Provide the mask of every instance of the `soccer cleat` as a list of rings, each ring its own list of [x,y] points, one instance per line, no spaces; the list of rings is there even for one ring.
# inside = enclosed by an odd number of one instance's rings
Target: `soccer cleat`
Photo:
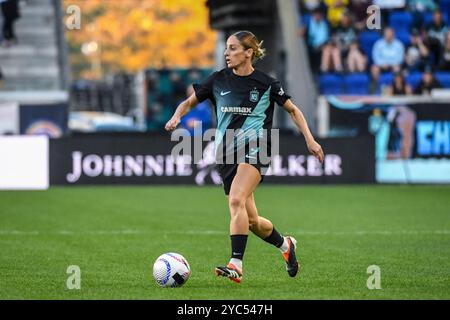
[[[295,238],[288,236],[287,235],[286,240],[288,243],[288,249],[287,251],[283,253],[283,255],[286,265],[286,269],[290,277],[295,277],[298,272],[299,268],[299,264],[297,260],[295,251],[297,242]]]
[[[230,263],[226,266],[219,266],[215,268],[215,272],[216,276],[221,276],[229,278],[232,282],[233,281],[237,283],[240,283],[242,278],[242,270],[240,270],[235,266]]]

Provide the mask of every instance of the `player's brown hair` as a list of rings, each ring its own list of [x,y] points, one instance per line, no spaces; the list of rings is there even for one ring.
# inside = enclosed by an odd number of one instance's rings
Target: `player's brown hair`
[[[259,41],[255,35],[252,32],[244,30],[245,31],[239,31],[233,34],[239,41],[242,46],[243,46],[245,50],[249,49],[253,49],[252,61],[253,63],[260,59],[262,59],[265,55],[266,49],[262,48],[263,41]]]

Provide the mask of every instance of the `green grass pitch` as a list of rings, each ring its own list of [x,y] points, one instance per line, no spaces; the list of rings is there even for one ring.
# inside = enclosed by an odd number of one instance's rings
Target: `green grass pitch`
[[[255,194],[260,215],[271,219],[279,231],[295,236],[299,242],[298,254],[303,267],[297,278],[288,278],[280,251],[250,234],[244,261],[244,277],[240,286],[224,278],[216,278],[213,273],[214,266],[228,262],[230,252],[229,221],[226,200],[220,187],[142,187],[134,186],[112,187],[53,187],[47,191],[0,192],[0,299],[307,299],[450,299],[450,186],[273,186],[261,185]],[[183,254],[190,264],[192,271],[190,279],[182,288],[159,288],[152,277],[152,264],[160,254],[171,251]],[[70,290],[66,287],[67,267],[75,264],[81,268],[81,290]],[[381,269],[381,290],[367,289],[367,267],[375,264]]]

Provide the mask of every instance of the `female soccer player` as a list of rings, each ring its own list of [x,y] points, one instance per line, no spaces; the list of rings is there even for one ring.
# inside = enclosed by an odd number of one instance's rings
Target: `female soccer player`
[[[270,138],[261,139],[261,131],[271,129],[275,102],[284,107],[305,138],[309,151],[323,163],[324,155],[321,147],[312,136],[302,112],[294,105],[277,80],[254,68],[253,63],[265,55],[265,50],[254,34],[248,31],[239,31],[228,37],[226,45],[225,56],[227,68],[211,74],[203,84],[194,84],[194,93],[178,106],[172,118],[167,122],[165,129],[170,131],[175,129],[183,116],[199,102],[210,99],[216,109],[217,129],[215,140],[217,153],[224,152],[220,157],[221,161],[232,152],[234,162],[230,163],[229,158],[218,165],[229,207],[231,218],[230,222],[231,258],[227,266],[219,266],[214,269],[217,276],[224,276],[237,283],[241,282],[243,271],[242,262],[246,246],[249,230],[265,241],[279,248],[283,256],[288,274],[293,278],[297,274],[299,266],[296,256],[296,241],[293,237],[281,235],[274,227],[271,221],[258,215],[253,194],[270,164],[260,158],[261,149],[265,148],[270,151]],[[225,139],[225,131],[240,129],[231,139]],[[251,148],[251,140],[259,139],[257,148]]]

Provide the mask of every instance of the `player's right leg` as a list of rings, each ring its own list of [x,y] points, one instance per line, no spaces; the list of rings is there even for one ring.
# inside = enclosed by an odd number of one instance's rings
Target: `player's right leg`
[[[260,174],[255,167],[245,163],[239,163],[236,173],[232,181],[228,199],[228,203],[230,211],[230,233],[232,254],[229,263],[225,266],[220,266],[215,268],[215,272],[217,276],[224,276],[235,282],[240,283],[242,276],[242,262],[246,246],[249,228],[248,217],[245,206],[246,200],[249,196],[255,190],[261,179]]]
[[[291,277],[295,277],[298,272],[299,266],[296,255],[296,245],[297,241],[292,237],[288,236],[283,237],[274,227],[271,221],[258,215],[253,193],[247,198],[246,205],[246,209],[249,221],[249,229],[260,238],[280,249],[286,264],[286,270]]]

